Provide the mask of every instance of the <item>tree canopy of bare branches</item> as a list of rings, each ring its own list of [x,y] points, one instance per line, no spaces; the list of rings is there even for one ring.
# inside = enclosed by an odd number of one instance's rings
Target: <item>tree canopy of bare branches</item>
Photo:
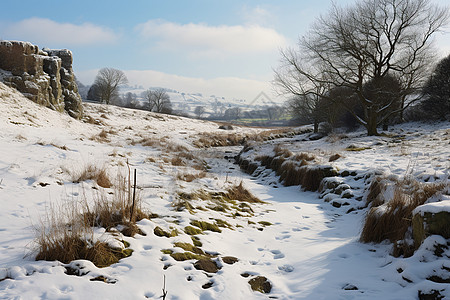
[[[93,85],[96,86],[97,91],[99,95],[101,101],[109,104],[114,96],[118,94],[119,86],[128,83],[128,80],[126,76],[123,71],[117,69],[111,68],[103,68],[99,70],[99,71],[96,77]]]
[[[160,88],[155,90],[150,90],[150,89],[145,92],[144,96],[147,101],[147,106],[150,111],[152,111],[160,113],[171,113],[172,111],[172,105],[170,99],[170,97],[164,89]]]
[[[335,4],[327,14],[318,18],[306,35],[299,39],[299,49],[288,48],[282,51],[281,66],[276,70],[274,83],[281,93],[306,96],[310,99],[312,95],[332,101],[327,92],[337,87],[344,87],[352,90],[363,109],[363,114],[358,114],[344,102],[340,103],[367,129],[368,135],[378,135],[377,127],[392,115],[400,112],[413,102],[411,95],[416,95],[426,79],[434,62],[434,50],[432,42],[432,35],[437,32],[448,22],[449,13],[447,8],[434,5],[428,0],[361,0],[351,6],[342,8]],[[378,89],[367,92],[367,82],[378,83],[388,75],[399,82],[400,88],[398,97],[391,97],[389,101],[380,95]],[[400,96],[400,106],[396,108],[398,101]]]

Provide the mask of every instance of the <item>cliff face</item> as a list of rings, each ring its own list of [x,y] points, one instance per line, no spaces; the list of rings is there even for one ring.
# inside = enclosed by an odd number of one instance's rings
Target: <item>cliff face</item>
[[[0,40],[0,80],[6,84],[17,89],[21,92],[28,98],[35,102],[61,112],[66,111],[71,116],[78,119],[82,117],[83,113],[81,96],[80,97],[72,68],[73,57],[71,51],[67,50],[54,50],[46,49],[40,50],[37,46],[27,42],[11,41],[6,41]]]

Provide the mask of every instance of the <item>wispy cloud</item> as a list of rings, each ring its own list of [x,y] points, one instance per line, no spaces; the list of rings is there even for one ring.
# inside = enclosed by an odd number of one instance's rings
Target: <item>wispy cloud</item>
[[[267,26],[267,24],[272,24],[275,18],[271,12],[267,9],[261,6],[251,7],[244,5],[241,10],[240,15],[241,13],[242,17],[246,24],[250,24],[263,26]]]
[[[135,27],[140,36],[147,39],[155,41],[158,46],[166,50],[183,51],[227,55],[258,53],[263,53],[273,51],[278,49],[286,44],[286,40],[284,36],[280,34],[273,29],[264,27],[258,25],[214,26],[210,26],[206,24],[181,24],[160,20],[151,20]]]
[[[32,41],[34,43],[51,46],[52,45],[79,46],[111,43],[117,40],[118,36],[113,30],[90,23],[84,23],[79,25],[68,23],[59,23],[49,19],[43,18],[30,18],[15,23],[9,24],[0,29],[0,35],[4,38],[18,40]]]

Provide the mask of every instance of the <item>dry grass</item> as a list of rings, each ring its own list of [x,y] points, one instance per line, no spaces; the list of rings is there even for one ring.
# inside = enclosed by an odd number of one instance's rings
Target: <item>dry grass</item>
[[[93,118],[92,116],[88,115],[85,114],[85,115],[82,120],[83,122],[99,126],[106,125],[101,121]]]
[[[201,178],[205,178],[207,173],[203,171],[196,173],[178,173],[177,175],[177,179],[188,182],[191,182],[197,179]]]
[[[182,158],[178,156],[176,156],[171,158],[170,163],[174,166],[184,166],[186,165]]]
[[[117,262],[122,258],[131,255],[131,250],[127,249],[111,247],[105,242],[94,241],[93,236],[93,229],[85,224],[81,214],[78,213],[80,207],[75,203],[71,203],[63,207],[59,207],[51,206],[44,218],[40,220],[40,225],[35,227],[37,250],[36,260],[45,260],[52,261],[57,260],[64,263],[68,263],[73,260],[80,259],[84,259],[92,261],[97,267],[105,267]]]
[[[95,141],[102,143],[108,143],[110,142],[109,135],[114,135],[118,133],[111,129],[109,130],[102,129],[102,130],[99,134],[91,136],[90,140]]]
[[[104,188],[110,188],[112,185],[111,180],[110,180],[106,170],[106,167],[99,167],[92,164],[89,164],[82,170],[78,172],[73,172],[69,171],[69,172],[72,176],[72,181],[76,183],[82,182],[87,180],[91,180],[95,181],[98,185]]]
[[[394,244],[394,255],[398,256],[402,255],[409,256],[413,254],[414,246],[406,241],[411,238],[409,234],[412,223],[412,213],[415,208],[425,203],[425,201],[437,193],[443,190],[446,184],[442,183],[422,183],[410,178],[407,178],[394,182],[395,188],[391,199],[382,199],[383,192],[388,184],[393,184],[382,178],[377,178],[372,181],[367,198],[367,202],[371,204],[371,208],[366,217],[362,232],[360,238],[362,242],[372,242],[379,243],[387,239]]]
[[[286,186],[290,186],[301,185],[305,191],[317,191],[323,178],[331,176],[335,176],[337,172],[332,167],[321,167],[309,166],[309,162],[315,160],[315,156],[308,153],[299,153],[293,156],[292,152],[277,145],[274,149],[275,156],[258,156],[254,159],[260,162],[262,166],[269,168],[275,171],[277,176],[279,176],[279,181]],[[248,165],[244,167],[245,170],[253,172],[257,167],[248,163]]]
[[[252,194],[244,187],[242,181],[239,185],[235,185],[228,188],[226,193],[225,195],[228,199],[233,200],[235,200],[243,202],[256,203],[265,203]]]
[[[141,210],[141,198],[138,192],[133,199],[129,178],[118,176],[113,194],[99,192],[95,195],[91,203],[85,198],[82,203],[73,201],[61,207],[51,206],[45,216],[39,221],[39,226],[35,226],[37,251],[36,260],[57,260],[66,263],[76,259],[86,259],[92,261],[97,267],[103,267],[115,263],[120,259],[130,255],[132,250],[112,247],[106,243],[94,240],[93,227],[100,226],[108,230],[113,228],[120,229],[125,236],[132,236],[137,233],[144,234],[136,225],[136,221],[149,216]]]
[[[199,134],[199,138],[193,143],[195,147],[202,148],[218,147],[229,146],[236,146],[244,144],[248,136],[241,135],[234,133],[227,134],[203,132]]]
[[[293,153],[287,149],[282,147],[281,145],[276,145],[273,150],[275,154],[275,157],[279,157],[280,156],[284,158],[288,158],[294,155],[293,154]]]

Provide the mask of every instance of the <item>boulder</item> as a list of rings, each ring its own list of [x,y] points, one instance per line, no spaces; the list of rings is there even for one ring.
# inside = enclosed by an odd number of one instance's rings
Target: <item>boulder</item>
[[[450,238],[450,201],[441,201],[443,202],[431,203],[427,204],[417,207],[413,212],[413,216],[412,223],[414,243],[417,249],[425,239],[427,237],[431,235],[439,235],[447,239]]]
[[[31,100],[37,103],[61,112],[65,111],[71,116],[78,119],[83,115],[82,101],[80,97],[72,68],[73,57],[71,51],[66,49],[60,50],[53,50],[47,49],[39,50],[38,46],[32,44],[27,42],[0,40],[0,73],[0,80],[6,84],[18,90]]]

